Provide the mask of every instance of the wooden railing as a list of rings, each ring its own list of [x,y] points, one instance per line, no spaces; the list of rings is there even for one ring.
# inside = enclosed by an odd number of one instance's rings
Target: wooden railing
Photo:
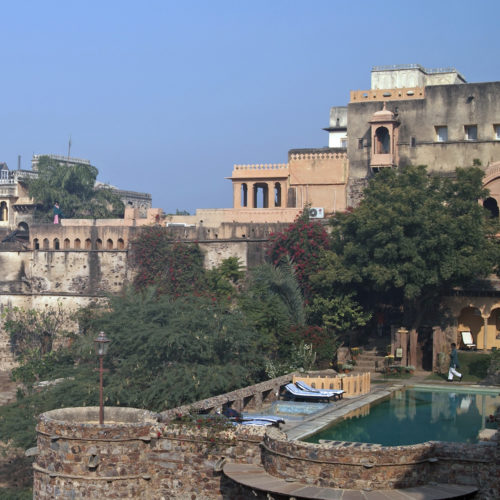
[[[350,376],[326,377],[293,376],[293,384],[297,381],[302,381],[317,389],[343,389],[345,392],[345,396],[356,396],[369,393],[371,380],[369,372]]]

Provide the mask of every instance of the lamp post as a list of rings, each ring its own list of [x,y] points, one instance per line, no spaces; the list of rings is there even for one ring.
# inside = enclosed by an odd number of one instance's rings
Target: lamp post
[[[100,406],[99,413],[99,423],[101,426],[104,422],[103,390],[103,357],[107,352],[110,340],[106,336],[102,330],[94,341],[96,348],[96,352],[99,358],[99,365],[100,383],[99,402]]]

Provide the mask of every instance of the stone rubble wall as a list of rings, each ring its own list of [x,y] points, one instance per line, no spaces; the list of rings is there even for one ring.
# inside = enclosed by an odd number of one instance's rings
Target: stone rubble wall
[[[176,499],[209,499],[230,498],[234,500],[248,498],[248,491],[224,477],[220,471],[223,460],[229,460],[239,463],[260,464],[260,446],[265,429],[259,427],[231,426],[215,431],[203,425],[180,423],[159,424],[155,415],[150,412],[128,408],[105,408],[105,424],[101,426],[96,422],[98,407],[55,410],[41,415],[37,426],[38,438],[37,444],[38,452],[34,465],[34,498],[41,500],[56,498],[79,498],[100,499],[107,498]],[[127,412],[138,418],[136,422],[127,422]],[[265,495],[256,494],[253,498],[264,499]]]
[[[288,440],[285,434],[277,429],[268,429],[264,438],[262,459],[265,470],[270,474],[285,479],[290,478],[321,487],[357,489],[367,489],[406,488],[436,482],[478,486],[485,495],[494,495],[488,498],[500,498],[499,464],[500,452],[500,443],[496,441],[475,444],[461,443],[430,442],[406,446],[385,447],[373,444],[341,442],[317,444]]]

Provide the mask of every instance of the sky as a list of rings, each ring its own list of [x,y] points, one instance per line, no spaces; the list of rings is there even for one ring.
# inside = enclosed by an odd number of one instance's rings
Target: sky
[[[2,41],[0,45],[1,79],[0,162],[7,162],[10,169],[16,169],[21,154],[21,168],[30,170],[32,154],[68,154],[68,143],[71,136],[71,156],[90,160],[99,170],[98,180],[123,189],[151,193],[154,205],[170,214],[182,209],[194,213],[197,208],[232,208],[231,174],[234,164],[286,163],[289,149],[327,147],[329,107],[347,105],[350,90],[369,90],[372,66],[417,63],[427,68],[454,67],[470,82],[500,81],[500,66],[498,28],[500,4],[497,0],[422,0],[418,2],[394,1],[278,0],[134,0],[20,0],[13,2],[2,1],[0,5]]]

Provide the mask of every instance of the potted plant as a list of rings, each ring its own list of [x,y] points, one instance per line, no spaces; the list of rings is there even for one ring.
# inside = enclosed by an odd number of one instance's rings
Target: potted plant
[[[342,371],[345,373],[349,373],[354,367],[355,366],[351,363],[344,363],[342,366]]]

